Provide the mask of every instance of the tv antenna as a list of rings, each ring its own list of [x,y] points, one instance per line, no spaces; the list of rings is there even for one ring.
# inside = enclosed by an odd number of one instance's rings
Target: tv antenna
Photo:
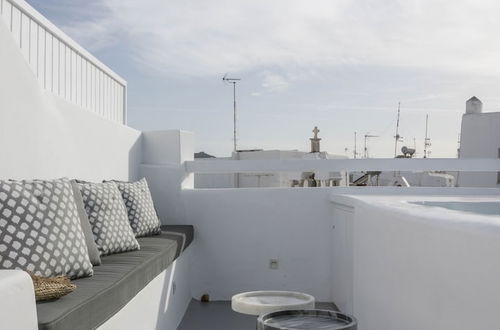
[[[367,133],[367,134],[364,135],[364,158],[368,158],[368,154],[367,141],[368,138],[371,138],[380,137],[376,135],[371,135]]]
[[[228,78],[226,73],[222,78],[223,82],[229,83],[233,85],[233,151],[237,153],[237,129],[236,122],[237,124],[236,117],[236,83],[242,79],[238,78]]]
[[[431,152],[431,151],[427,149],[431,147],[431,140],[428,136],[428,114],[426,114],[426,123],[425,130],[424,149],[424,158],[427,158],[428,156]]]
[[[397,155],[397,148],[398,142],[402,142],[403,141],[401,136],[399,134],[400,113],[400,102],[398,102],[398,107],[397,120],[396,133],[394,137],[395,139],[394,157],[398,156]]]
[[[354,135],[354,143],[353,156],[355,160],[359,154],[357,151],[357,133],[355,130]]]

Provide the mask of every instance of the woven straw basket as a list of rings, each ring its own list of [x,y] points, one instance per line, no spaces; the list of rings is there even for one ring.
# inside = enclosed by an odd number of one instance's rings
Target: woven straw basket
[[[40,301],[56,299],[68,294],[75,290],[76,286],[70,282],[69,278],[65,276],[49,277],[43,277],[32,274],[30,274],[33,281],[35,292],[36,301]]]

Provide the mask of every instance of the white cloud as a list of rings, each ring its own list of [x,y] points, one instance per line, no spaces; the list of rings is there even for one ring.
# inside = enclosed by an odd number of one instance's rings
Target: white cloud
[[[278,92],[287,90],[289,86],[289,82],[284,76],[274,73],[270,72],[267,72],[263,73],[263,78],[262,87],[271,92]]]
[[[114,27],[112,22],[106,25],[99,21],[88,20],[88,21],[82,22],[76,25],[68,25],[61,28],[74,39],[85,45],[94,52],[114,47],[119,41],[118,31],[121,30],[115,26]]]
[[[318,0],[314,1],[292,0],[217,0],[213,1],[157,0],[100,0],[108,8],[109,14],[89,26],[87,21],[72,29],[96,40],[112,40],[111,35],[126,35],[134,57],[144,68],[170,75],[178,74],[196,76],[218,74],[222,72],[241,72],[278,67],[297,72],[351,64],[436,68],[454,71],[500,73],[500,44],[495,41],[500,33],[500,2],[492,0],[419,0],[354,1],[344,0]],[[276,77],[270,76],[265,84],[283,86]]]
[[[102,55],[130,80],[130,116],[143,129],[156,129],[162,122],[196,131],[202,142],[220,146],[219,154],[230,152],[230,137],[232,121],[227,123],[228,136],[215,141],[212,125],[196,126],[197,120],[185,119],[220,109],[220,94],[207,92],[225,71],[243,79],[241,94],[251,91],[252,98],[244,99],[242,106],[258,110],[251,114],[265,118],[258,123],[270,131],[278,129],[282,140],[263,137],[250,125],[251,117],[241,121],[242,143],[268,145],[274,143],[295,144],[296,132],[320,123],[334,123],[335,129],[325,130],[324,142],[341,151],[352,142],[352,131],[386,133],[388,142],[378,138],[379,151],[373,144],[374,154],[391,156],[393,129],[398,100],[402,102],[402,134],[407,137],[423,135],[425,113],[430,113],[435,155],[454,156],[461,115],[466,98],[476,95],[484,101],[486,110],[499,110],[500,43],[495,41],[500,33],[500,3],[496,0],[316,0],[312,1],[296,0],[75,0],[68,7],[65,0],[30,0],[47,9],[54,21],[85,47]],[[199,110],[199,98],[188,99],[184,96],[187,84],[194,94],[206,95]],[[156,86],[164,82],[165,88],[153,88],[149,78],[154,79]],[[290,126],[280,130],[284,118]],[[175,109],[167,112],[156,109]]]

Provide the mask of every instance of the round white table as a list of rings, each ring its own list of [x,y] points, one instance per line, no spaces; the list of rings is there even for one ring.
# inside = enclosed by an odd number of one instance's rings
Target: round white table
[[[250,315],[256,315],[256,316],[278,311],[289,310],[294,310],[315,309],[315,298],[312,296],[304,293],[288,291],[253,291],[251,292],[245,292],[233,296],[231,301],[232,309],[237,312]]]

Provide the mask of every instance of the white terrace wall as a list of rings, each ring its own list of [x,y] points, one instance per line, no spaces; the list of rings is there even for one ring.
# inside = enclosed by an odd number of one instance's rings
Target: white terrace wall
[[[193,160],[193,133],[179,131],[144,132],[144,161],[141,167],[141,175],[147,178],[162,222],[168,224],[194,224],[196,238],[193,243],[191,278],[193,297],[198,298],[208,292],[213,300],[227,300],[234,294],[245,290],[272,289],[296,290],[311,293],[320,301],[331,301],[329,236],[331,228],[329,189],[248,188],[232,189],[193,189],[193,174],[186,175],[185,161]],[[278,259],[280,267],[276,270],[269,269],[269,259]]]
[[[193,160],[193,133],[179,131],[144,132],[144,161],[141,167],[141,175],[147,178],[162,222],[168,224],[194,224],[196,238],[193,243],[191,278],[193,297],[197,298],[208,292],[213,300],[227,300],[234,294],[245,290],[272,289],[296,290],[311,293],[320,301],[331,301],[330,282],[330,262],[329,238],[331,227],[329,189],[244,188],[236,189],[193,189],[193,175],[186,175],[185,161]],[[269,259],[278,259],[280,267],[276,270],[269,269]]]
[[[331,240],[332,220],[329,200],[330,190],[322,188],[241,188],[239,189],[218,189],[184,190],[183,194],[187,207],[186,222],[194,224],[197,237],[195,243],[197,253],[193,257],[193,296],[198,298],[204,293],[209,293],[213,300],[229,300],[233,294],[245,291],[262,290],[288,290],[305,292],[313,295],[319,301],[332,301],[330,286],[331,278]],[[270,259],[278,259],[278,269],[270,269]]]
[[[336,188],[260,188],[220,189],[193,189],[193,175],[188,173],[200,163],[188,162],[193,156],[193,134],[181,131],[144,132],[144,162],[141,166],[141,174],[147,178],[162,221],[167,224],[194,224],[196,239],[193,243],[191,278],[193,297],[198,298],[207,292],[213,300],[226,300],[236,293],[249,290],[270,289],[296,290],[312,294],[320,301],[337,301],[338,297],[349,293],[331,290],[339,267],[334,264],[334,249],[338,249],[338,240],[334,240],[334,211],[330,199],[331,193],[354,194],[457,194],[464,193],[463,189],[447,188],[354,187]],[[221,171],[230,170],[231,164],[218,161],[213,165],[222,166]],[[278,259],[278,269],[269,269],[270,259]],[[467,192],[476,195],[484,189],[475,189]],[[243,166],[248,163],[238,163],[233,166]],[[405,166],[408,162],[397,162]]]
[[[186,218],[186,212],[191,206],[186,204],[186,200],[183,197],[182,189],[194,188],[194,175],[186,173],[184,162],[194,159],[194,135],[189,132],[178,130],[166,130],[164,131],[148,131],[143,133],[143,161],[140,167],[140,177],[146,177],[158,212],[162,223],[167,224],[192,224]]]
[[[336,230],[343,230],[333,237],[335,245],[344,253],[334,252],[333,273],[333,288],[334,298],[341,308],[357,317],[361,330],[418,330],[422,329],[445,330],[453,329],[460,330],[476,329],[480,330],[499,329],[497,310],[500,303],[500,288],[498,284],[500,265],[498,254],[500,247],[500,227],[497,218],[451,213],[444,209],[436,208],[423,211],[421,206],[404,205],[401,195],[383,196],[332,197],[341,212],[334,218]],[[477,197],[482,194],[497,194],[486,198],[499,202],[499,190],[479,191],[458,189],[460,193]],[[408,196],[409,200],[430,200],[432,193],[421,195],[414,191],[414,196]]]
[[[341,296],[346,293],[331,289],[336,280],[343,281],[345,262],[349,262],[349,251],[338,246],[348,233],[341,228],[335,228],[337,224],[331,198],[334,193],[345,194],[371,194],[375,195],[394,194],[403,195],[452,194],[499,194],[498,190],[486,191],[450,188],[346,187],[344,188],[251,188],[229,189],[188,189],[182,191],[186,213],[185,222],[195,226],[196,236],[192,268],[193,297],[198,298],[204,293],[209,293],[214,300],[229,300],[233,294],[245,291],[270,289],[299,291],[311,294],[319,301],[333,301],[340,304],[345,298]],[[269,264],[270,259],[279,259],[279,269],[270,269]],[[345,258],[339,263],[334,257],[341,255]],[[365,235],[371,235],[368,228]]]
[[[138,168],[141,161],[141,132],[103,118],[97,114],[89,112],[78,106],[70,103],[46,90],[40,85],[5,24],[0,24],[0,148],[2,156],[0,160],[0,179],[33,178],[75,177],[88,180],[99,180],[112,178],[121,179],[135,179],[138,175]]]

